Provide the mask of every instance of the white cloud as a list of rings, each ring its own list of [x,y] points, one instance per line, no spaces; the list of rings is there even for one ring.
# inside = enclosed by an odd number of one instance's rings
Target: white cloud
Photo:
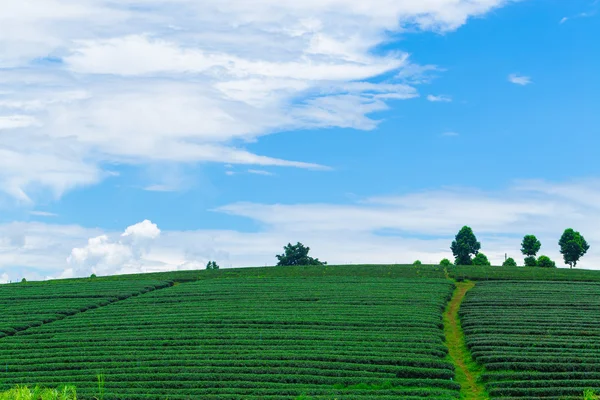
[[[54,217],[58,216],[58,214],[50,212],[33,210],[34,211],[30,211],[31,216],[32,215],[46,217]]]
[[[443,72],[443,69],[435,65],[420,65],[412,63],[407,63],[407,65],[399,71],[396,77],[401,80],[408,84],[416,85],[425,84],[431,83],[436,77],[433,72]]]
[[[452,102],[452,97],[445,95],[428,95],[427,98],[428,101],[433,102]]]
[[[101,171],[98,166],[82,158],[67,146],[61,147],[62,141],[49,142],[40,138],[29,138],[30,141],[19,143],[22,138],[13,137],[5,133],[0,149],[0,190],[24,203],[31,203],[32,199],[26,191],[34,186],[50,189],[51,196],[58,198],[66,191],[78,186],[95,183],[108,174]],[[15,143],[17,148],[3,147],[3,145],[8,146],[11,141]]]
[[[559,22],[559,24],[562,24],[569,20],[581,18],[588,18],[597,15],[598,10],[594,9],[593,10],[586,12],[582,12],[570,17],[563,17]],[[595,2],[591,5],[594,5],[598,2]]]
[[[263,170],[249,169],[247,172],[251,174],[267,176],[273,176],[274,174],[274,173],[267,171]]]
[[[120,239],[112,239],[105,234],[90,238],[86,246],[72,249],[67,261],[70,267],[61,273],[60,277],[87,276],[91,274],[107,275],[117,273],[125,273],[131,271],[137,271],[141,272],[140,268],[145,264],[145,257],[153,241],[159,237],[161,232],[157,225],[148,220],[130,226],[120,235]]]
[[[76,276],[88,275],[88,272],[95,273],[106,273],[109,268],[118,268],[132,261],[133,255],[130,247],[121,243],[111,242],[107,235],[100,235],[89,239],[87,245],[81,248],[75,248],[71,251],[71,255],[67,258],[67,262],[71,265],[75,266],[72,270]]]
[[[203,267],[210,260],[215,260],[223,267],[272,265],[285,243],[300,241],[310,246],[316,256],[333,264],[356,263],[409,263],[417,259],[426,262],[435,262],[445,257],[452,258],[448,245],[462,225],[471,225],[482,244],[482,250],[496,264],[501,264],[505,254],[520,260],[520,242],[524,234],[535,234],[542,242],[541,254],[546,254],[563,265],[557,242],[564,229],[571,227],[581,232],[592,247],[579,263],[581,268],[597,269],[600,263],[600,180],[587,179],[560,183],[540,181],[520,181],[503,191],[481,191],[465,188],[446,189],[364,199],[348,204],[271,204],[237,203],[226,205],[215,211],[253,220],[261,229],[255,232],[241,232],[230,230],[162,231],[149,221],[134,225],[121,232],[111,232],[57,224],[23,223],[0,224],[0,275],[7,274],[12,281],[26,276],[18,266],[37,269],[37,276],[88,276],[94,271],[99,274],[162,271]],[[65,264],[65,257],[70,254],[69,262]]]
[[[153,239],[157,238],[160,234],[160,229],[158,229],[157,225],[146,219],[139,223],[127,227],[123,234],[120,236],[125,237],[137,238],[148,239]]]
[[[75,187],[94,184],[108,175],[102,166],[115,163],[141,165],[208,162],[317,169],[324,169],[316,160],[283,160],[274,155],[255,155],[240,145],[271,133],[309,128],[338,127],[372,130],[378,123],[369,114],[386,109],[388,100],[413,98],[419,95],[412,85],[429,82],[440,67],[411,63],[403,52],[384,54],[371,51],[390,39],[389,32],[416,31],[447,32],[458,28],[470,18],[482,16],[513,1],[507,0],[375,0],[367,3],[355,0],[259,1],[126,0],[117,2],[82,0],[75,3],[59,0],[4,0],[0,17],[3,73],[0,80],[0,127],[4,139],[0,145],[0,186],[8,195],[30,203],[42,189],[57,196]],[[141,186],[151,190],[177,189],[163,182],[153,182]],[[384,74],[393,78],[372,83]]]
[[[532,83],[531,78],[528,76],[521,75],[517,74],[510,74],[508,77],[508,81],[515,84],[523,86],[527,85],[531,83]]]
[[[29,126],[36,125],[37,123],[36,119],[30,116],[24,115],[13,115],[9,116],[0,116],[0,130],[4,129],[8,129],[21,128]]]
[[[175,191],[178,189],[177,188],[170,186],[166,185],[154,184],[155,185],[150,185],[143,188],[143,189],[147,191],[162,192],[170,192]]]

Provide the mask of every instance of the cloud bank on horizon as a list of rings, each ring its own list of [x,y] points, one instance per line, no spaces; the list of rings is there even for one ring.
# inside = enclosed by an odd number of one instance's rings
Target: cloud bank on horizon
[[[558,247],[558,239],[567,225],[582,232],[591,246],[590,252],[582,258],[578,268],[593,268],[600,264],[600,236],[596,228],[600,223],[600,180],[587,180],[566,184],[559,184],[541,181],[518,181],[501,194],[460,188],[395,196],[365,198],[345,206],[334,204],[271,204],[235,203],[221,207],[214,211],[251,219],[263,225],[264,229],[257,232],[243,232],[232,230],[163,231],[148,219],[130,226],[120,233],[36,223],[16,223],[0,225],[0,237],[11,237],[0,244],[0,274],[5,280],[60,278],[131,273],[154,272],[203,268],[209,260],[215,260],[224,268],[233,267],[275,265],[275,257],[288,242],[300,241],[309,244],[314,255],[332,264],[355,263],[408,263],[418,259],[425,263],[437,263],[443,258],[453,258],[449,249],[452,238],[464,223],[472,226],[482,245],[482,250],[494,264],[501,264],[505,254],[521,261],[520,243],[524,234],[534,233],[542,242],[541,254],[548,255],[564,267]],[[5,267],[15,264],[24,267],[11,270]]]

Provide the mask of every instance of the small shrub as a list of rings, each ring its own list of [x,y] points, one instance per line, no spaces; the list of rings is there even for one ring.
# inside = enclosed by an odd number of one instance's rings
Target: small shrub
[[[422,264],[423,263],[419,260],[415,260],[417,261],[414,261],[412,265],[415,266],[421,266]]]
[[[517,267],[517,265],[516,261],[512,258],[508,258],[503,262],[502,266],[509,267]]]
[[[491,264],[488,259],[486,255],[482,253],[478,253],[474,258],[472,262],[473,265],[480,266],[490,266]]]
[[[440,266],[448,267],[453,265],[451,261],[449,259],[445,258],[440,261]]]
[[[537,265],[537,259],[533,256],[529,256],[524,258],[524,265],[528,267],[536,267]]]
[[[539,257],[537,261],[537,265],[538,267],[549,268],[556,268],[556,263],[549,258],[548,256],[543,255]]]

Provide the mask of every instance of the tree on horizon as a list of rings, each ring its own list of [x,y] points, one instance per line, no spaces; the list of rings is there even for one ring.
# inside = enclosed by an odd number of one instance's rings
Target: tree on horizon
[[[537,266],[538,264],[537,260],[535,256],[541,247],[541,243],[535,235],[525,235],[521,244],[521,250],[522,254],[526,256],[524,260],[524,266]]]
[[[284,253],[280,255],[275,255],[278,260],[277,266],[287,266],[310,265],[326,265],[326,262],[321,262],[318,258],[314,258],[307,255],[311,249],[299,242],[295,245],[288,243],[284,248]]]
[[[452,252],[455,258],[455,265],[472,265],[473,261],[471,255],[476,256],[481,248],[481,244],[477,240],[472,230],[469,226],[463,226],[456,236],[454,241],[452,242],[451,247]]]
[[[559,241],[560,251],[563,256],[565,262],[571,268],[575,267],[580,258],[589,250],[590,246],[579,232],[575,231],[571,228],[567,228],[564,232]]]

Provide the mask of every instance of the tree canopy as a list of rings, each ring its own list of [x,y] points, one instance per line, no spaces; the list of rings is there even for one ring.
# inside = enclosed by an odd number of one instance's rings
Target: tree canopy
[[[276,255],[278,261],[277,266],[284,266],[307,265],[325,265],[327,262],[322,262],[317,258],[309,257],[308,254],[311,249],[299,242],[295,245],[288,243],[284,248],[284,253],[280,255]]]
[[[465,225],[458,233],[451,245],[451,249],[455,259],[455,265],[471,265],[473,262],[470,255],[477,255],[482,245],[477,240],[471,228]]]
[[[568,227],[564,232],[559,241],[560,251],[563,256],[565,262],[571,268],[575,267],[580,258],[588,251],[590,247],[582,235],[578,232]]]
[[[521,251],[523,255],[528,256],[536,256],[537,252],[541,249],[541,242],[537,239],[535,235],[526,235],[523,239],[521,246],[522,246]]]

